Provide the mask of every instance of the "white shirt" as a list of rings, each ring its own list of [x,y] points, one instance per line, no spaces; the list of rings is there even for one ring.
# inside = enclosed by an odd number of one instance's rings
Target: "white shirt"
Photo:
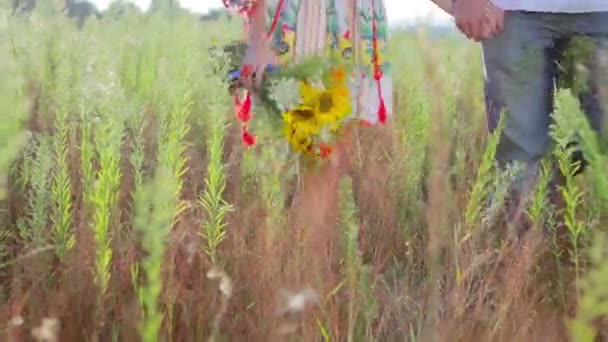
[[[505,10],[518,10],[538,12],[573,13],[596,12],[604,11],[608,11],[608,0],[492,0],[499,7]]]

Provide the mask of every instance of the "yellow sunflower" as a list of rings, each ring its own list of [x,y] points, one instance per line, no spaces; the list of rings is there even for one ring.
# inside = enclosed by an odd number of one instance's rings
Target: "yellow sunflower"
[[[295,151],[305,153],[312,149],[313,140],[311,136],[318,134],[320,130],[317,120],[316,121],[314,110],[308,106],[300,106],[283,114],[283,119],[285,124],[283,133],[287,138],[288,142],[292,145]]]
[[[322,125],[331,125],[336,124],[351,112],[351,104],[348,96],[344,96],[348,93],[340,88],[335,88],[337,89],[326,90],[320,93],[316,103],[315,104],[315,111],[317,119]]]
[[[315,117],[319,125],[335,125],[352,111],[349,94],[349,90],[346,84],[341,80],[335,80],[332,84],[331,88],[327,89],[317,89],[306,83],[302,83],[300,89],[304,103],[313,108]]]
[[[283,132],[289,143],[295,151],[308,156],[314,155],[315,145],[315,141],[324,139],[323,136],[327,128],[334,132],[338,129],[341,119],[350,114],[351,110],[350,94],[346,79],[346,73],[343,69],[335,68],[330,71],[330,81],[326,89],[320,89],[316,88],[307,82],[300,82],[300,91],[301,101],[299,106],[294,109],[288,111],[283,114],[284,128]]]
[[[310,83],[303,81],[305,82],[300,82],[299,93],[300,91],[301,101],[304,106],[313,106],[313,105],[321,90],[312,86]]]
[[[312,149],[313,139],[311,135],[305,133],[301,128],[296,126],[294,127],[290,127],[286,132],[289,144],[291,145],[294,151],[301,153],[305,153]]]
[[[290,111],[288,111],[282,115],[287,128],[287,126],[298,126],[298,128],[307,134],[314,134],[318,133],[320,129],[319,122],[318,122],[313,108],[305,105],[301,105]]]

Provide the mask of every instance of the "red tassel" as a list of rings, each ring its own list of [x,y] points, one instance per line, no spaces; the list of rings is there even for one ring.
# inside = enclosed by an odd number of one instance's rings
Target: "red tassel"
[[[252,146],[256,144],[256,137],[251,133],[247,130],[247,127],[243,127],[242,132],[242,142],[248,147]]]
[[[244,102],[241,104],[237,114],[238,119],[242,122],[248,122],[251,118],[252,117],[251,112],[251,103],[252,101],[249,92],[247,92],[246,95]]]
[[[378,70],[375,70],[374,75],[374,80],[379,81],[380,81],[383,75],[382,70],[378,67],[379,68],[375,68]]]
[[[384,99],[381,96],[378,111],[378,116],[380,123],[385,124],[387,119],[387,112]]]
[[[241,67],[240,73],[242,77],[248,77],[251,73],[253,70],[253,66],[249,64],[246,64]]]
[[[280,0],[278,4],[272,19],[270,27],[266,35],[266,39],[270,39],[275,30],[277,25],[280,18],[281,11],[284,4],[285,0]]]
[[[373,13],[372,20],[372,38],[373,52],[374,74],[374,78],[376,82],[377,86],[378,96],[379,102],[378,113],[377,113],[379,122],[385,125],[387,118],[387,112],[381,86],[381,80],[383,76],[383,73],[379,64],[378,51],[377,29],[376,14],[376,1],[372,0],[372,9]]]

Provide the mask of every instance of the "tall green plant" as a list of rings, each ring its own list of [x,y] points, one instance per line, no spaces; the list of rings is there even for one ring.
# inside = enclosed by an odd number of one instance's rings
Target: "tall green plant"
[[[102,295],[106,294],[111,274],[110,269],[113,253],[112,249],[111,230],[117,218],[117,201],[122,173],[120,165],[121,157],[121,150],[123,139],[123,126],[121,121],[115,120],[106,120],[102,119],[95,127],[94,143],[98,158],[99,168],[90,199],[93,207],[93,218],[92,227],[95,237],[96,246],[95,269],[95,281]]]
[[[597,327],[594,323],[599,319],[608,315],[608,292],[605,285],[608,280],[608,254],[605,247],[608,239],[605,231],[596,230],[602,226],[597,225],[593,231],[589,233],[592,237],[590,249],[585,253],[588,254],[590,263],[588,271],[584,274],[578,283],[580,292],[578,300],[576,316],[569,321],[570,336],[572,341],[579,342],[589,342],[597,340]],[[605,170],[608,163],[608,158],[605,153],[603,137],[598,137],[597,132],[591,130],[590,126],[583,122],[581,113],[571,97],[561,96],[560,102],[564,111],[578,116],[578,124],[583,154],[590,164],[586,172],[591,183],[593,199],[600,204],[591,208],[599,212],[600,217],[604,214],[608,203],[608,175]]]
[[[357,209],[354,202],[351,178],[344,178],[340,181],[339,196],[340,227],[342,234],[341,242],[342,250],[342,273],[345,278],[345,287],[348,292],[347,307],[348,321],[346,341],[363,341],[371,338],[371,324],[377,312],[377,306],[373,295],[374,285],[370,266],[365,264],[360,255],[358,241],[360,225],[357,216]]]
[[[69,139],[69,117],[64,110],[59,112],[56,119],[56,135],[54,141],[54,153],[55,167],[51,190],[52,210],[51,222],[53,222],[54,240],[57,250],[57,254],[60,259],[63,259],[75,244],[75,237],[71,229],[72,221],[72,188],[71,179],[69,171],[68,149]]]
[[[586,233],[585,224],[579,217],[579,213],[584,203],[584,193],[579,182],[577,182],[575,177],[581,165],[577,163],[573,165],[571,156],[575,153],[575,147],[570,145],[572,138],[572,132],[577,131],[582,128],[581,121],[576,119],[575,113],[577,113],[573,98],[568,96],[560,91],[558,98],[558,105],[554,114],[555,122],[551,127],[551,135],[555,144],[554,153],[557,160],[558,168],[564,178],[564,184],[560,185],[560,191],[565,204],[564,213],[564,223],[568,231],[572,247],[572,257],[575,267],[577,297],[580,297],[581,259],[581,237]]]
[[[223,161],[223,148],[225,131],[227,126],[219,117],[215,124],[212,124],[208,141],[208,156],[207,173],[205,181],[206,188],[200,197],[199,202],[206,215],[206,219],[202,227],[202,234],[206,242],[204,249],[205,253],[209,256],[215,265],[218,261],[218,247],[225,238],[227,225],[226,216],[233,208],[223,198],[223,194],[226,186],[225,165]]]
[[[583,279],[579,282],[581,293],[578,303],[576,318],[569,320],[570,336],[573,342],[591,342],[596,341],[597,332],[594,323],[597,319],[608,315],[608,289],[605,285],[608,281],[608,251],[605,247],[608,242],[605,232],[597,232],[594,235],[594,241],[590,250],[590,257],[592,266]]]
[[[190,83],[186,81],[182,85],[183,93],[179,96],[175,93],[170,93],[166,98],[168,106],[163,108],[167,110],[161,123],[161,133],[158,137],[160,145],[158,159],[158,165],[152,187],[146,187],[145,191],[138,198],[138,217],[135,224],[142,233],[142,242],[148,254],[139,266],[132,267],[132,277],[137,277],[140,270],[144,271],[146,282],[142,288],[136,289],[143,312],[143,318],[140,328],[141,334],[144,341],[157,341],[160,337],[163,315],[160,310],[160,297],[162,286],[161,273],[166,240],[176,220],[186,207],[181,198],[181,194],[184,182],[183,177],[187,171],[187,158],[185,154],[187,146],[186,137],[190,128],[188,121],[192,102],[191,97]],[[166,303],[169,307],[173,303]]]
[[[167,240],[175,219],[175,198],[165,195],[173,192],[178,185],[179,181],[170,170],[162,167],[157,170],[155,176],[149,184],[145,184],[136,196],[136,212],[135,227],[141,234],[142,247],[145,251],[146,255],[141,264],[145,281],[142,286],[136,288],[143,315],[140,325],[140,331],[143,342],[153,342],[159,340],[163,319],[160,300],[162,289],[162,270]],[[133,269],[133,278],[137,278],[140,270],[139,266]]]
[[[0,56],[6,56],[0,64],[0,108],[4,108],[4,112],[0,117],[0,200],[4,198],[6,189],[7,175],[10,164],[17,155],[21,146],[25,143],[27,136],[24,131],[23,123],[27,116],[26,109],[26,96],[25,83],[23,78],[18,72],[18,65],[10,52],[12,48],[8,43],[10,39],[0,32]]]
[[[47,241],[47,236],[48,212],[51,196],[50,185],[51,179],[50,175],[53,167],[53,162],[52,141],[50,136],[46,135],[41,135],[36,141],[36,151],[32,165],[30,183],[30,189],[28,195],[28,212],[29,216],[21,227],[20,231],[22,236],[27,242],[32,243],[35,247],[39,247]]]
[[[494,184],[496,172],[496,150],[499,142],[504,120],[501,119],[497,128],[491,135],[482,158],[476,181],[473,185],[469,200],[465,214],[465,221],[468,226],[472,226],[479,221],[484,205],[488,200],[487,196],[491,185]],[[503,114],[500,118],[504,118]]]
[[[227,184],[226,173],[226,163],[224,159],[224,148],[228,126],[226,112],[228,105],[228,98],[223,80],[209,70],[207,79],[217,81],[221,86],[213,89],[209,89],[206,93],[204,105],[208,116],[205,121],[207,137],[207,164],[205,180],[205,188],[198,201],[205,214],[205,220],[202,224],[201,233],[204,239],[203,249],[216,267],[220,267],[218,257],[218,247],[226,237],[227,220],[226,216],[235,208],[224,200],[224,192]],[[228,70],[226,65],[222,64],[217,67],[224,71]]]
[[[75,238],[72,230],[72,181],[70,173],[69,146],[75,126],[72,122],[71,112],[77,107],[78,98],[81,90],[80,77],[80,69],[81,63],[78,59],[78,39],[74,39],[67,42],[59,40],[53,42],[49,48],[49,55],[46,63],[51,64],[46,66],[49,70],[45,75],[50,78],[43,82],[45,110],[49,112],[48,118],[54,132],[53,141],[53,153],[54,165],[51,188],[52,195],[51,202],[51,220],[53,224],[52,236],[56,247],[56,253],[60,260],[64,259],[75,243]],[[51,121],[50,112],[54,116]],[[50,86],[47,82],[53,82]]]

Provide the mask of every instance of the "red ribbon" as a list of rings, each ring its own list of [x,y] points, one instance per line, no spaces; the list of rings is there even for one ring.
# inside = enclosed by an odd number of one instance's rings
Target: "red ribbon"
[[[387,111],[382,91],[381,82],[383,75],[379,62],[378,51],[377,26],[376,11],[376,1],[372,0],[372,10],[373,14],[372,19],[372,33],[373,55],[374,78],[376,82],[378,94],[379,102],[378,112],[377,113],[379,122],[383,124],[387,121]]]
[[[280,0],[275,11],[271,25],[267,33],[266,38],[266,39],[270,39],[276,28],[278,22],[280,18],[280,16],[285,0]]]

